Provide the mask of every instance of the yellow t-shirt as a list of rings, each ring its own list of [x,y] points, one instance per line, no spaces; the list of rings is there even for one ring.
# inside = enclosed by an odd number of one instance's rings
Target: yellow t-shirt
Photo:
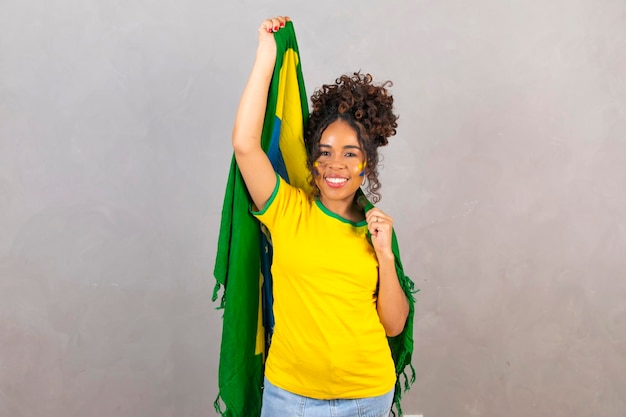
[[[264,210],[252,213],[270,229],[274,250],[272,269],[273,281],[275,327],[264,374],[274,385],[296,394],[319,399],[360,398],[382,395],[393,389],[396,380],[395,369],[385,332],[376,310],[376,291],[378,279],[378,263],[373,249],[366,236],[367,222],[355,223],[342,218],[326,209],[319,201],[309,199],[305,192],[289,185],[277,175],[277,185]]]

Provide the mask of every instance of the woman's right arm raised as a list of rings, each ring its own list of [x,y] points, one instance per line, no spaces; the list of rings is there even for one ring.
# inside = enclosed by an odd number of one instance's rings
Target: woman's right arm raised
[[[261,147],[261,137],[268,93],[276,59],[276,45],[273,33],[283,27],[289,19],[287,16],[264,20],[259,29],[259,42],[255,62],[240,101],[232,134],[232,142],[238,166],[254,203],[258,209],[262,209],[269,199],[276,185],[276,175],[270,161]]]

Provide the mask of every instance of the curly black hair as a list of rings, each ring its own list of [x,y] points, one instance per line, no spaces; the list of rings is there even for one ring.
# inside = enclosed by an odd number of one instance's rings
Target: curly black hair
[[[392,86],[392,81],[387,81],[381,84],[374,84],[372,75],[356,72],[351,75],[343,75],[336,79],[333,84],[326,84],[315,91],[311,98],[312,106],[304,134],[308,158],[307,164],[310,172],[314,172],[314,163],[320,156],[319,142],[324,131],[330,124],[337,120],[344,120],[355,129],[360,146],[364,149],[366,156],[366,174],[367,182],[365,191],[375,204],[380,200],[378,173],[377,167],[379,162],[378,147],[387,145],[389,137],[396,134],[398,116],[393,111],[393,96],[389,94],[387,88]],[[315,183],[315,179],[312,175],[310,181],[314,194],[318,194],[319,190]]]

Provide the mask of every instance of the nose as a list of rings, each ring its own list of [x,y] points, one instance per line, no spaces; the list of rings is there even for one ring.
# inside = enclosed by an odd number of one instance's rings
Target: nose
[[[331,157],[328,162],[328,167],[331,168],[342,168],[346,166],[345,161],[343,157],[344,156],[339,153],[334,153]]]

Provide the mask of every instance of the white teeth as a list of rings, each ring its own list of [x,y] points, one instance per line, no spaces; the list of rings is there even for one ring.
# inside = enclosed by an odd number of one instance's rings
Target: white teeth
[[[327,181],[332,183],[337,184],[343,183],[347,181],[347,179],[343,178],[326,178]]]

